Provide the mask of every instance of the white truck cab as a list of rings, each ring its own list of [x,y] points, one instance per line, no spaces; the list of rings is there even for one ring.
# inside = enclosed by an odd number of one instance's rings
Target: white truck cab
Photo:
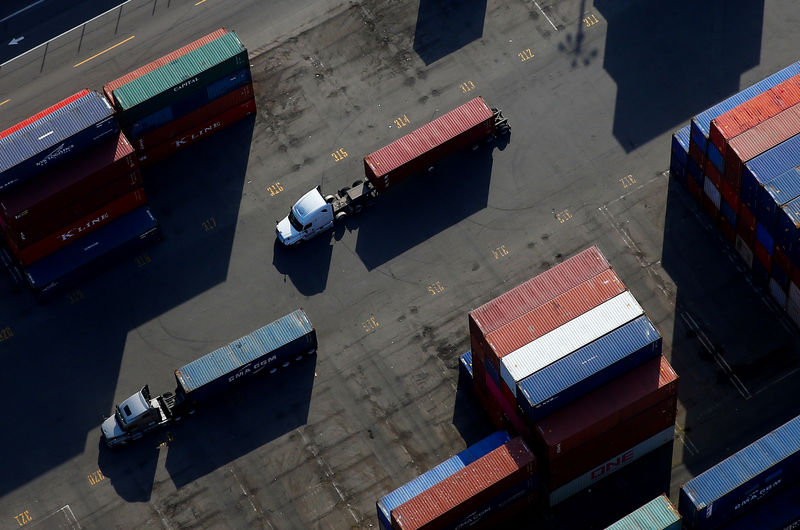
[[[319,233],[332,227],[334,222],[334,207],[322,196],[319,186],[309,191],[298,200],[285,218],[278,222],[276,228],[278,238],[283,245],[291,246],[303,240],[310,239]]]

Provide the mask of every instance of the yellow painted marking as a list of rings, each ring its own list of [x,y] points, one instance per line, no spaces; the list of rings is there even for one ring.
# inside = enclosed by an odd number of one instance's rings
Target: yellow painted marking
[[[146,265],[152,261],[148,254],[145,253],[140,255],[135,258],[135,261],[137,265],[137,267],[142,267]]]
[[[495,259],[498,259],[509,254],[509,252],[506,248],[504,244],[492,250],[493,256],[494,254]]]
[[[630,174],[626,176],[619,179],[619,180],[623,186],[623,188],[627,188],[637,182],[635,178]]]
[[[572,216],[569,211],[566,209],[556,214],[556,219],[562,224],[572,218]]]
[[[195,6],[197,6],[205,2],[207,0],[201,0],[196,3],[195,2]]]
[[[14,335],[10,327],[7,327],[1,330],[0,331],[0,342],[3,342],[13,337]]]
[[[534,55],[530,48],[528,48],[516,54],[520,57],[520,58],[522,62],[524,62],[534,57]]]
[[[404,113],[404,115],[394,120],[394,124],[399,128],[401,128],[409,124],[410,124],[410,119]]]
[[[32,517],[29,512],[29,510],[25,510],[25,511],[15,516],[14,517],[17,522],[19,526],[23,526],[27,524],[32,521]]]
[[[105,480],[106,477],[102,474],[101,470],[97,470],[87,476],[89,481],[90,485],[95,485],[100,482],[104,480]]]
[[[461,88],[463,93],[466,93],[476,88],[476,85],[471,81],[466,81],[460,85],[460,89]]]
[[[428,286],[427,289],[432,295],[436,295],[444,291],[446,289],[441,284],[439,281],[436,282]]]
[[[214,230],[217,226],[216,219],[212,217],[202,222],[202,226],[204,230],[204,231],[208,232]]]
[[[342,148],[341,148],[336,151],[332,153],[331,154],[331,155],[337,163],[338,162],[349,156],[347,152]]]
[[[586,26],[586,27],[590,27],[598,23],[599,23],[599,19],[593,14],[588,14],[587,16],[583,18],[583,21]]]
[[[100,52],[87,59],[76,64],[72,67],[77,67],[115,48],[129,41],[136,36],[132,36]]]
[[[85,298],[85,296],[81,289],[77,289],[73,291],[68,295],[69,302],[72,304],[76,303],[81,300]]]
[[[5,100],[1,102],[0,101],[0,106],[1,106],[9,102],[10,100],[11,102],[10,98]]]
[[[271,186],[267,186],[267,190],[269,191],[270,195],[271,196],[275,196],[284,190],[284,189],[280,183],[281,182],[277,182]]]
[[[362,323],[362,326],[365,332],[368,333],[375,330],[376,328],[381,326],[380,325],[373,315],[368,320]]]

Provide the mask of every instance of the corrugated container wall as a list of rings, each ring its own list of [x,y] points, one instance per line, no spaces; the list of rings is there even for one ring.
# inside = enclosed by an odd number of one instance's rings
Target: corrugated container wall
[[[666,496],[666,495],[661,495],[610,526],[605,530],[682,530],[681,516]]]
[[[91,93],[90,89],[85,89],[64,99],[52,106],[44,110],[1,132],[0,133],[0,139],[5,137],[41,119],[55,111]]]
[[[722,527],[726,530],[772,530],[777,529],[788,530],[800,527],[800,489],[800,482],[766,500],[761,504],[749,510]]]
[[[743,168],[741,186],[741,200],[754,214],[755,203],[762,187],[773,179],[789,169],[800,165],[800,135],[797,135],[747,162]]]

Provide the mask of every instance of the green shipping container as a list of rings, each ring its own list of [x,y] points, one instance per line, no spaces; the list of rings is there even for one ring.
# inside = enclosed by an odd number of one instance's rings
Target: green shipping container
[[[235,33],[230,32],[160,67],[114,90],[113,94],[120,112],[120,118],[123,123],[130,124],[161,109],[170,105],[196,91],[201,90],[211,83],[249,64],[247,51]]]
[[[605,529],[608,530],[681,530],[681,517],[669,500],[665,495],[661,495]]]

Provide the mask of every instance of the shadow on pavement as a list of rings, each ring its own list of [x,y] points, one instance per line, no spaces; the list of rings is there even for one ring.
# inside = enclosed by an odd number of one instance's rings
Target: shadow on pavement
[[[457,50],[482,37],[487,0],[462,0],[458,2],[441,2],[437,0],[420,0],[414,37],[413,48],[427,66]]]

